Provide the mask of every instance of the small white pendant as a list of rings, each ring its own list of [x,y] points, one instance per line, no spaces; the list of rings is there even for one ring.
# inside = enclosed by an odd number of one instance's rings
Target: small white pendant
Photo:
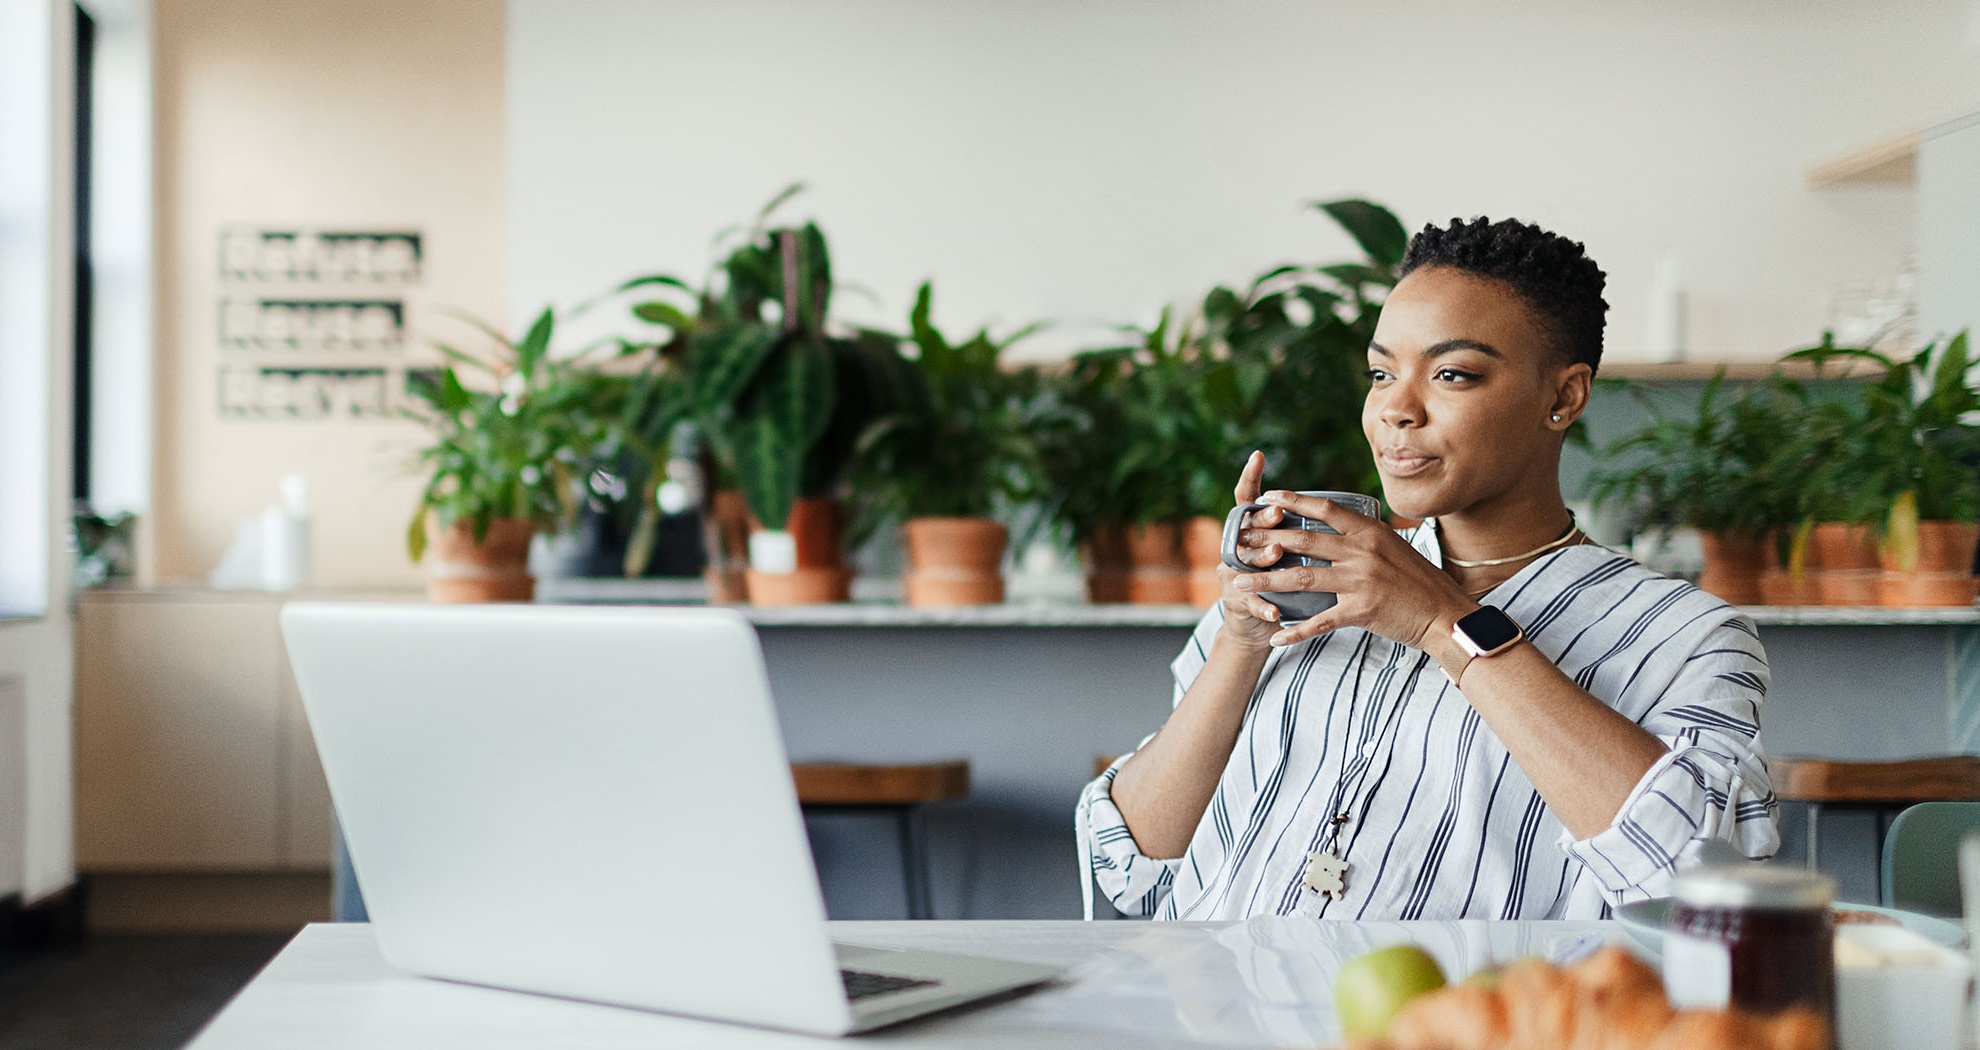
[[[1347,889],[1344,877],[1350,865],[1330,849],[1322,851],[1315,851],[1309,854],[1303,877],[1303,884],[1309,891],[1326,894],[1337,901],[1344,897]]]

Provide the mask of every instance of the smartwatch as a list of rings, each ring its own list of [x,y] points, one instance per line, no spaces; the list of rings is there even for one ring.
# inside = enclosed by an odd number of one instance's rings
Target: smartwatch
[[[1485,604],[1475,611],[1457,620],[1452,631],[1455,640],[1472,658],[1491,657],[1504,651],[1526,638],[1521,627],[1501,610]]]

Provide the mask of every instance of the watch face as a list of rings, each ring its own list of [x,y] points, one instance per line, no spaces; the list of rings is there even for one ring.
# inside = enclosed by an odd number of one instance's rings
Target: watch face
[[[1517,624],[1496,607],[1486,606],[1460,619],[1456,625],[1482,652],[1491,652],[1517,639],[1521,632]]]

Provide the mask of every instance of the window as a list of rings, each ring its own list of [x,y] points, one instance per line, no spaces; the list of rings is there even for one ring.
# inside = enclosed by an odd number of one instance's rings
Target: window
[[[69,160],[53,153],[60,121],[56,69],[56,26],[68,27],[67,11],[46,0],[0,4],[0,156],[8,159],[0,168],[0,615],[40,615],[49,605],[52,508],[50,431],[52,407],[51,345],[55,334],[56,296],[68,283],[55,280],[58,243],[67,243],[67,230],[58,231],[52,216],[69,214],[52,193]]]

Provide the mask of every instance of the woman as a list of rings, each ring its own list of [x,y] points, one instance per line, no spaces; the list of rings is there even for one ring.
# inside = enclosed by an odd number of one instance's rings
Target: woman
[[[1604,276],[1577,244],[1522,222],[1477,220],[1415,235],[1368,351],[1370,388],[1361,419],[1391,508],[1424,524],[1405,534],[1327,501],[1259,490],[1266,463],[1254,453],[1234,490],[1238,502],[1266,501],[1239,539],[1248,565],[1273,566],[1286,551],[1326,558],[1332,566],[1223,574],[1223,594],[1174,663],[1177,705],[1161,729],[1085,788],[1077,812],[1082,849],[1102,890],[1128,915],[1198,920],[1287,913],[1351,919],[1605,918],[1616,903],[1664,893],[1677,855],[1693,839],[1724,839],[1756,858],[1777,849],[1776,812],[1757,731],[1769,673],[1753,623],[1724,602],[1587,540],[1561,498],[1558,460],[1566,432],[1585,409],[1602,346]],[[1335,591],[1339,604],[1319,617],[1287,625],[1259,591]],[[1285,511],[1325,521],[1338,535],[1279,528]]]

